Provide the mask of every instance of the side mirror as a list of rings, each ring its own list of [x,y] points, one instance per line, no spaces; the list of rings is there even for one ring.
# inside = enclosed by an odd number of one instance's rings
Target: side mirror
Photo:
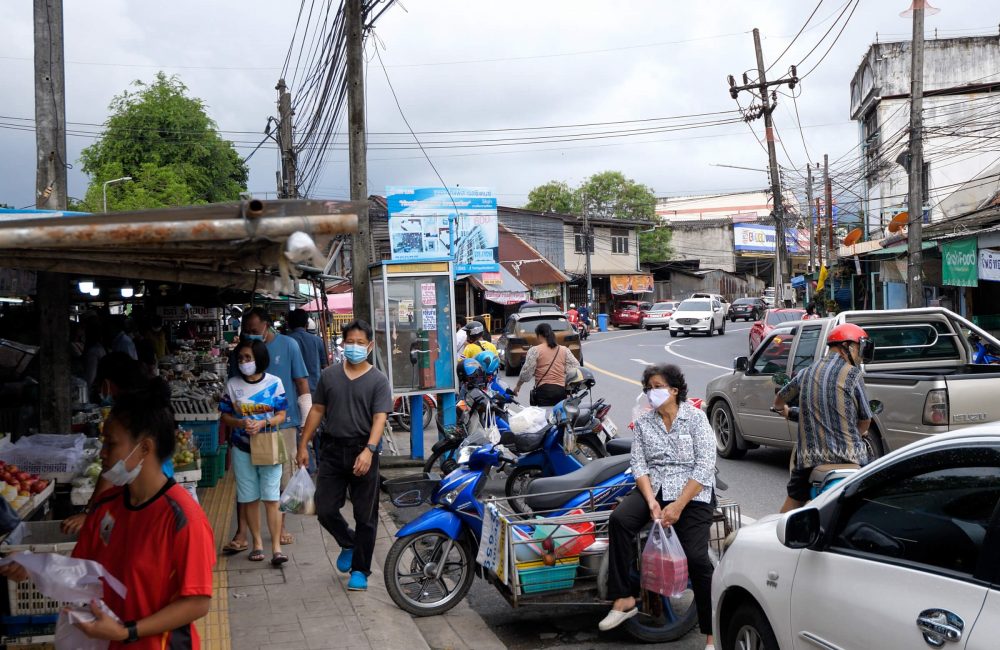
[[[875,415],[881,414],[884,410],[884,406],[882,402],[878,400],[869,400],[869,407],[872,413]]]
[[[791,381],[790,377],[786,373],[782,372],[778,372],[773,375],[772,381],[775,385],[779,387],[783,387]]]
[[[817,508],[802,508],[785,514],[778,522],[776,531],[779,542],[788,548],[797,549],[809,548],[815,545],[819,540],[821,532],[820,514]]]
[[[739,356],[734,359],[733,366],[735,372],[746,372],[749,368],[749,358],[745,356]]]

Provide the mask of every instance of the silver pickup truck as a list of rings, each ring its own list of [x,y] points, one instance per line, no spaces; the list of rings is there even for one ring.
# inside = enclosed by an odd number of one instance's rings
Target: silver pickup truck
[[[974,333],[988,346],[1000,346],[996,339],[957,314],[942,308],[843,312],[835,317],[782,324],[762,341],[750,357],[735,358],[734,372],[709,381],[703,405],[715,432],[719,456],[736,459],[760,445],[791,448],[795,440],[795,424],[770,411],[776,388],[772,378],[778,373],[795,374],[827,353],[826,336],[832,328],[847,321],[862,326],[875,343],[874,360],[863,368],[868,398],[881,401],[885,409],[875,417],[868,440],[870,454],[873,458],[924,437],[979,423],[1000,420],[1000,365],[973,365],[974,351],[968,339]]]

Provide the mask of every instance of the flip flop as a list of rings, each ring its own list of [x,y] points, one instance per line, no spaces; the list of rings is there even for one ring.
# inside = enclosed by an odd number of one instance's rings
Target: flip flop
[[[290,533],[286,532],[280,535],[280,543],[283,545],[289,545],[294,544],[295,540],[294,536]]]
[[[233,555],[248,550],[249,546],[248,542],[244,542],[240,543],[233,539],[222,548],[223,553],[226,555]]]
[[[287,562],[289,558],[283,553],[279,552],[273,554],[271,561],[271,566],[278,567]]]
[[[248,559],[253,562],[260,562],[266,558],[262,549],[255,549],[249,553]]]

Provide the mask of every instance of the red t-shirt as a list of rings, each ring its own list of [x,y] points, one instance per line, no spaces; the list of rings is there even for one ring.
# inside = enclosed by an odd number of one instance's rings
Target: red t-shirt
[[[161,491],[149,501],[137,507],[129,503],[128,488],[114,488],[101,497],[86,519],[72,557],[97,561],[129,589],[125,600],[105,585],[104,602],[124,621],[138,621],[155,613],[180,597],[193,596],[212,596],[212,571],[215,561],[213,532],[202,509],[183,488],[170,479]],[[128,645],[112,642],[108,649],[126,648],[131,649],[200,648],[200,641],[193,623],[159,636],[141,638],[137,643]]]

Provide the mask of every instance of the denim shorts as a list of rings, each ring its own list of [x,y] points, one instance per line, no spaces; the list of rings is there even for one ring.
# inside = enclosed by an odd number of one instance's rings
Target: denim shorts
[[[259,466],[252,465],[250,454],[234,447],[232,451],[232,466],[236,481],[237,499],[238,503],[247,503],[259,500],[266,501],[278,501],[280,494],[280,485],[282,470],[282,464]]]

